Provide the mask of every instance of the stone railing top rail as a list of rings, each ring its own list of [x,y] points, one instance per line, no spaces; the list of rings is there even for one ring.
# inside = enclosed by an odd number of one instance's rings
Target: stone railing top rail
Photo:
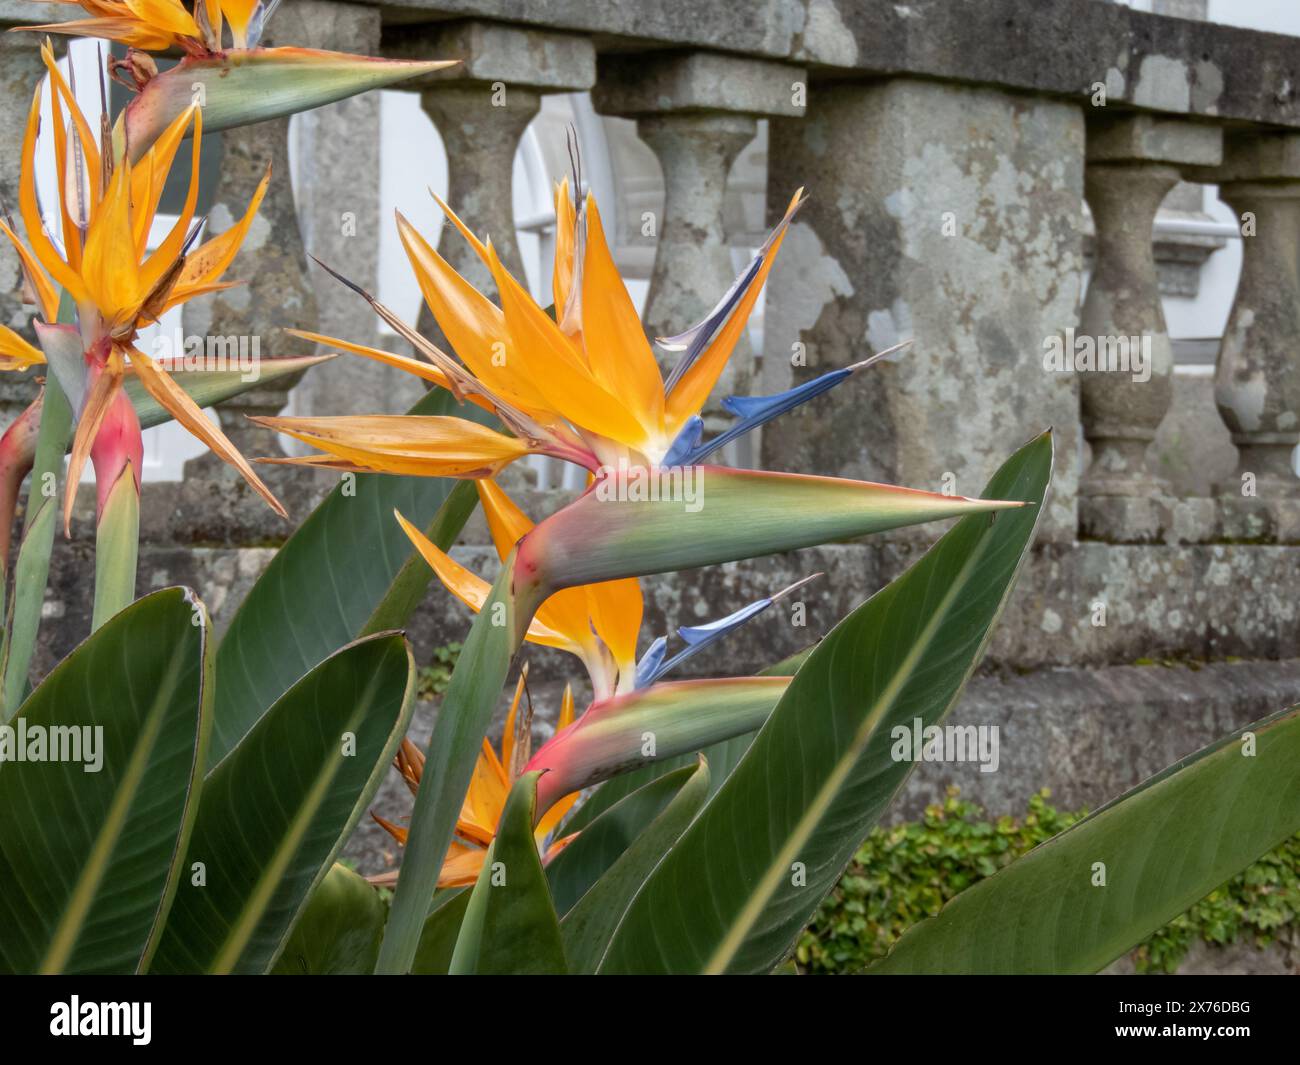
[[[1151,14],[1103,0],[753,0],[744,4],[718,0],[390,0],[382,0],[385,22],[409,49],[414,26],[454,19],[481,19],[588,35],[601,53],[698,48],[784,60],[808,70],[814,79],[906,75],[988,84],[1032,93],[1071,97],[1092,96],[1097,85],[1106,85],[1107,105],[1211,119],[1300,128],[1300,38]]]
[[[39,3],[28,0],[0,0],[0,33],[10,26],[41,24],[86,17],[86,12],[74,5],[59,3]]]

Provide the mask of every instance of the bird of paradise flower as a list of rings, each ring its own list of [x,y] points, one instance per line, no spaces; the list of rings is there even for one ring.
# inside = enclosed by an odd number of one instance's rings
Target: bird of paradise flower
[[[185,428],[238,471],[280,515],[286,516],[282,506],[240,453],[168,373],[135,345],[140,330],[169,310],[195,298],[239,283],[222,279],[247,234],[271,177],[268,169],[241,220],[222,233],[199,243],[201,221],[196,219],[203,113],[193,105],[179,115],[137,164],[118,157],[93,133],[47,42],[41,51],[50,77],[54,157],[58,179],[58,223],[47,229],[39,202],[36,178],[36,149],[40,123],[41,89],[34,94],[22,147],[19,208],[27,241],[20,238],[11,220],[0,220],[0,230],[16,248],[43,321],[35,322],[43,354],[8,332],[0,338],[6,368],[18,368],[52,355],[52,368],[74,402],[77,415],[64,508],[65,531],[69,528],[76,483],[102,431],[122,443],[96,467],[100,506],[128,465],[139,490],[139,425],[122,383],[133,373],[152,397]],[[150,253],[147,244],[166,178],[186,133],[191,133],[191,179],[180,215],[160,244]],[[76,325],[57,323],[61,289],[75,310]]]

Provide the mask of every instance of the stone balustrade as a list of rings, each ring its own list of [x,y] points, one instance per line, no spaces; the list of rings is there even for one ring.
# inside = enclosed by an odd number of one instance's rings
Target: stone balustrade
[[[382,5],[285,0],[270,37],[373,54],[458,57],[462,64],[410,85],[447,148],[449,200],[474,231],[490,235],[506,267],[522,275],[511,191],[514,154],[545,93],[590,91],[597,112],[629,118],[661,163],[665,193],[662,217],[647,219],[655,249],[643,319],[650,336],[675,332],[700,318],[735,275],[723,219],[728,174],[738,153],[768,121],[768,215],[774,222],[794,188],[807,185],[812,198],[790,233],[767,290],[763,352],[741,343],[707,413],[712,429],[724,423],[715,401],[727,392],[776,391],[912,336],[912,350],[767,430],[735,459],[975,493],[1003,455],[1046,423],[1057,427],[1058,466],[1042,536],[1049,542],[1194,543],[1300,541],[1300,489],[1291,453],[1300,434],[1296,249],[1300,219],[1300,104],[1287,86],[1300,83],[1300,49],[1294,39],[1142,12],[1097,0],[991,0],[975,5],[942,0],[765,0],[751,5],[684,5],[681,0],[527,5],[504,0],[400,0]],[[342,104],[296,121],[298,203],[287,181],[275,181],[261,213],[264,224],[235,265],[250,287],[187,308],[186,332],[258,335],[275,355],[300,350],[283,326],[317,327],[369,341],[375,326],[361,301],[342,300],[299,249],[345,263],[355,281],[374,287],[380,219],[373,194],[355,189],[353,163],[378,160],[377,103]],[[1236,471],[1199,499],[1179,496],[1151,444],[1164,423],[1175,420],[1173,355],[1161,307],[1162,279],[1150,230],[1158,208],[1179,181],[1215,183],[1244,222],[1242,279],[1218,358],[1214,395],[1222,425],[1237,449]],[[290,123],[226,135],[211,225],[227,224],[270,160],[287,171]],[[299,408],[331,413],[390,400],[396,379],[372,365],[343,360],[321,369],[300,394]],[[278,445],[245,425],[244,413],[282,409],[287,385],[228,403],[222,422],[258,454]],[[25,94],[38,67],[33,39],[6,34],[5,93]],[[480,288],[494,291],[488,271],[462,240],[440,239],[440,253]],[[0,314],[21,326],[14,265],[0,248]],[[242,491],[217,463],[200,458],[188,475]],[[248,508],[246,532],[273,539],[276,529]],[[0,167],[0,189],[13,198],[13,154]],[[14,0],[0,0],[0,22],[27,16]],[[12,408],[24,387],[8,379],[0,401]],[[354,207],[352,229],[339,225],[343,207]],[[442,340],[426,313],[420,327]]]
[[[734,274],[722,224],[727,172],[763,117],[770,125],[767,210],[774,221],[793,189],[807,184],[813,197],[790,236],[769,286],[763,353],[740,349],[718,392],[781,389],[911,335],[914,348],[870,378],[767,430],[760,446],[763,465],[868,476],[960,492],[977,491],[1000,457],[1046,422],[1057,426],[1060,460],[1044,537],[1062,543],[1082,537],[1110,542],[1297,541],[1288,419],[1294,415],[1284,316],[1256,306],[1251,277],[1273,277],[1296,227],[1288,224],[1288,128],[1300,128],[1300,105],[1286,90],[1298,62],[1295,40],[1105,4],[1002,0],[985,3],[771,0],[736,8],[675,2],[523,5],[489,0],[404,0],[383,7],[385,53],[454,55],[464,64],[417,87],[448,148],[451,200],[476,230],[492,233],[507,265],[517,264],[509,182],[513,153],[542,93],[590,88],[597,112],[634,118],[638,134],[660,159],[665,187],[663,218],[650,219],[657,245],[643,321],[652,336],[678,331],[701,316]],[[1242,457],[1238,476],[1206,498],[1179,498],[1150,447],[1173,404],[1173,355],[1161,308],[1161,291],[1180,291],[1158,269],[1150,228],[1157,210],[1180,179],[1225,184],[1269,234],[1244,240],[1246,267],[1215,383],[1219,411]],[[443,252],[476,283],[491,287],[480,264],[455,240]],[[1047,367],[1041,358],[1055,343],[1071,365]],[[1239,419],[1262,394],[1259,426]],[[1087,240],[1092,281],[1082,299]],[[1064,19],[1081,32],[1056,33]]]

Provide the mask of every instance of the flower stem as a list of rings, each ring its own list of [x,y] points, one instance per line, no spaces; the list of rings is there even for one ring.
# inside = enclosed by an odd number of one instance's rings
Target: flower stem
[[[127,393],[119,388],[97,434],[91,453],[96,475],[98,514],[96,541],[95,599],[92,620],[92,632],[134,600],[138,550],[140,478],[143,448],[139,422]]]
[[[55,530],[52,508],[56,508],[57,488],[63,474],[64,459],[72,432],[73,413],[68,399],[54,374],[50,372],[47,377],[23,525],[22,539],[17,554],[3,669],[2,721],[12,717],[25,695],[30,664],[37,640]],[[65,293],[59,305],[58,321],[66,325],[75,321],[75,305]]]
[[[133,469],[128,464],[110,490],[97,525],[95,564],[95,589],[92,630],[96,630],[134,600],[138,547],[139,515],[139,491]]]

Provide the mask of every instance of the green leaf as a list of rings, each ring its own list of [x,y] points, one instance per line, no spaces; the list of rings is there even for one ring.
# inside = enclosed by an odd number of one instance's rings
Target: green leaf
[[[336,357],[333,353],[315,356],[272,358],[259,359],[254,376],[246,380],[246,372],[238,368],[214,370],[200,369],[178,370],[171,374],[173,380],[203,409],[251,390],[263,388],[280,379],[297,374]],[[126,378],[124,388],[135,410],[142,430],[172,421],[173,415],[145,390],[139,378],[133,375]]]
[[[708,798],[710,786],[710,772],[706,761],[701,756],[696,767],[688,767],[642,789],[659,788],[672,779],[676,785],[675,793],[662,810],[582,896],[561,922],[561,933],[571,972],[596,973],[615,931],[633,899],[651,873],[681,836]],[[616,807],[592,825],[588,832],[594,832],[620,808]],[[558,857],[562,857],[584,840],[585,832]]]
[[[515,555],[508,557],[479,614],[474,619],[441,704],[426,752],[426,761],[412,812],[404,854],[376,971],[393,974],[410,971],[440,871],[490,721],[518,644],[513,634],[518,630],[518,612],[509,592],[513,578]]]
[[[201,95],[204,134],[298,113],[452,65],[454,61],[416,61],[384,59],[292,47],[241,50],[231,49],[215,56],[187,56],[170,69],[153,77],[125,110],[126,139],[134,162],[139,160],[166,127]],[[115,146],[121,143],[122,123],[114,129]]]
[[[952,899],[937,916],[914,925],[870,972],[1009,973],[1090,973],[1098,971],[1300,829],[1300,705],[1253,724],[1179,762]],[[1099,865],[1104,868],[1105,886],[1098,886]]]
[[[284,949],[271,972],[283,975],[304,975],[369,974],[373,969],[386,917],[386,908],[377,891],[363,877],[337,862],[313,892],[295,924]]]
[[[362,630],[361,635],[403,627],[425,597],[434,573],[418,552],[413,552],[392,580],[387,591]],[[478,505],[478,492],[471,481],[461,481],[454,484],[425,532],[425,537],[445,551],[453,544]]]
[[[484,861],[483,868],[470,896],[450,967],[451,974],[563,974],[566,970],[559,928],[533,832],[538,773],[528,772],[518,777],[507,800],[496,835]]]
[[[471,894],[470,890],[461,888],[442,891],[435,896],[433,908],[426,919],[411,972],[418,975],[448,975],[455,946]]]
[[[214,757],[224,757],[282,693],[331,653],[357,637],[377,630],[370,622],[382,606],[387,628],[400,628],[419,598],[410,594],[411,575],[426,582],[433,576],[392,515],[397,508],[421,529],[434,521],[438,535],[430,537],[443,549],[450,548],[466,517],[463,492],[449,507],[460,521],[438,516],[454,483],[444,479],[359,474],[336,487],[277,553],[239,607],[218,648]],[[437,414],[450,412],[456,401],[441,388],[420,399],[410,413]],[[405,572],[401,609],[393,608],[394,581]]]
[[[1026,554],[1050,477],[1052,446],[1047,433],[1019,450],[990,481],[987,495],[1037,504],[1015,510],[963,518],[918,563],[847,617],[813,650],[735,770],[647,882],[615,936],[601,970],[611,972],[767,972],[781,960],[910,770],[910,764],[891,759],[890,727],[919,718],[928,726],[946,714],[977,664]]]
[[[120,613],[69,655],[30,696],[12,723],[15,741],[39,728],[51,743],[54,728],[103,730],[60,734],[92,740],[80,753],[96,755],[89,761],[16,761],[7,750],[0,774],[0,970],[11,972],[129,973],[146,968],[182,872],[181,860],[200,791],[211,705],[209,628],[200,604],[187,589],[171,588],[147,596]]]
[[[373,795],[407,727],[413,701],[414,671],[409,650],[401,634],[383,634],[349,645],[326,660],[276,702],[233,751],[207,774],[202,802],[186,857],[186,869],[192,873],[180,888],[153,966],[159,972],[262,972],[274,963],[296,918]]]
[[[548,864],[546,872],[557,914],[565,915],[671,801],[676,794],[697,771],[698,756],[692,756],[692,764],[663,775],[629,794],[596,818]]]
[[[140,496],[133,472],[128,464],[119,476],[107,499],[96,529],[95,579],[92,632],[134,600],[135,592],[139,533]]]

